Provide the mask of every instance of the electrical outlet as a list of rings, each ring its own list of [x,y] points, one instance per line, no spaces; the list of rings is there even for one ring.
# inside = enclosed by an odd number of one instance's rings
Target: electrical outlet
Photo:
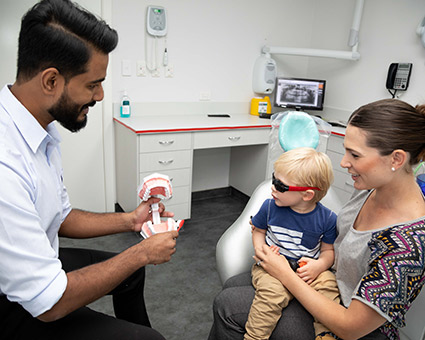
[[[164,67],[166,68],[164,68],[165,76],[166,78],[170,78],[174,77],[174,69],[173,65],[170,65],[170,64]]]
[[[138,60],[137,63],[136,68],[136,72],[137,76],[142,77],[146,77],[147,73],[147,71],[146,62],[143,60]]]
[[[159,69],[156,69],[151,71],[151,76],[155,78],[161,77],[160,76],[160,74]]]

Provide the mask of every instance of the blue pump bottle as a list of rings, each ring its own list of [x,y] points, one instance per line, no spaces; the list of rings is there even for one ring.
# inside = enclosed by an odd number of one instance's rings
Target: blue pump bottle
[[[130,117],[131,113],[131,110],[130,99],[128,96],[126,91],[125,90],[121,99],[120,106],[120,116],[126,118]]]

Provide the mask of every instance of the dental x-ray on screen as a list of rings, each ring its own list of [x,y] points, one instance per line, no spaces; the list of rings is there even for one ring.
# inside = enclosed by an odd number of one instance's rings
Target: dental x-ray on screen
[[[326,80],[319,80],[295,78],[288,78],[278,77],[276,84],[275,107],[294,108],[297,110],[323,110],[323,106]]]

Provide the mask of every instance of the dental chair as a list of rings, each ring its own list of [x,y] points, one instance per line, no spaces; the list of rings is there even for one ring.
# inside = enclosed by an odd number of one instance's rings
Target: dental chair
[[[257,213],[265,199],[271,198],[271,179],[267,179],[258,185],[238,219],[223,233],[218,242],[216,248],[216,262],[218,274],[223,285],[229,278],[242,273],[249,272],[254,262],[253,258],[254,252],[251,235],[251,227],[249,223],[251,217]],[[400,340],[425,340],[425,293],[422,291],[416,299],[411,308],[406,314],[406,326],[400,330]],[[284,133],[293,123],[288,123],[287,127],[279,127],[280,122],[285,123],[281,116],[272,123],[269,154],[276,159],[283,150],[276,147],[276,137],[280,133]],[[321,201],[322,204],[338,214],[343,204],[337,197],[331,186],[326,195]],[[284,150],[289,150],[291,146],[289,146],[280,140],[279,143]],[[303,145],[310,145],[304,139]],[[301,135],[299,131],[294,136]],[[302,122],[300,127],[306,122]],[[317,141],[317,136],[313,138]],[[315,146],[316,142],[311,145]]]

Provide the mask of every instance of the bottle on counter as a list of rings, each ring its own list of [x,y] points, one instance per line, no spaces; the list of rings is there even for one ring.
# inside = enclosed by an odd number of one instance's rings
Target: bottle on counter
[[[128,96],[126,91],[124,91],[121,99],[120,106],[120,116],[125,118],[130,117],[131,113],[131,110],[130,99]]]

